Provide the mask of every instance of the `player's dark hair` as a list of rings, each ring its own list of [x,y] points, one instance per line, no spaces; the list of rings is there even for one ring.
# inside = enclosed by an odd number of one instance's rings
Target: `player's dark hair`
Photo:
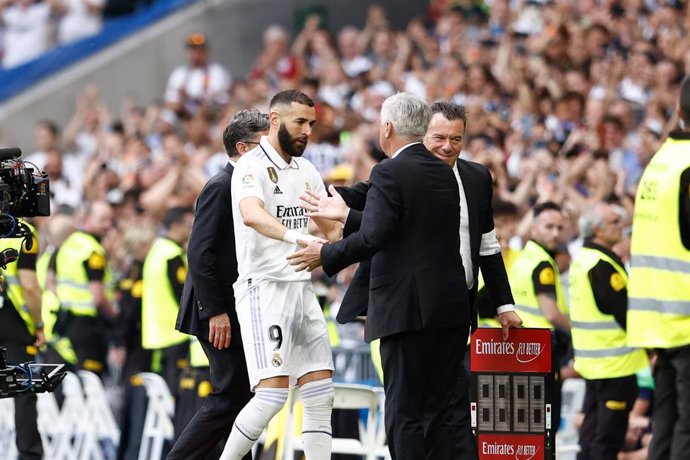
[[[272,110],[276,105],[289,105],[294,102],[300,104],[305,105],[309,107],[314,107],[314,101],[308,96],[304,93],[300,91],[296,90],[286,90],[278,93],[272,98],[268,109]]]

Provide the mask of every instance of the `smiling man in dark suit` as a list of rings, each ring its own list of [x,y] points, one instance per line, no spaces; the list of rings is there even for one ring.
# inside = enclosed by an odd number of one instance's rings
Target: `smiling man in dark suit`
[[[268,131],[268,116],[255,110],[242,110],[235,115],[223,132],[223,143],[231,161],[205,185],[197,202],[194,223],[189,242],[188,257],[188,274],[183,290],[176,328],[180,331],[197,337],[210,363],[213,392],[207,397],[202,406],[175,443],[167,459],[204,459],[223,440],[214,457],[218,458],[238,413],[252,397],[235,306],[233,284],[238,276],[231,198],[231,179],[235,163],[240,156],[256,146],[261,135]]]
[[[445,102],[438,102],[431,105],[432,117],[424,141],[425,147],[452,167],[459,186],[460,202],[460,248],[471,307],[470,320],[474,330],[477,317],[474,302],[476,296],[478,272],[481,268],[491,300],[503,329],[503,335],[507,339],[509,327],[520,327],[521,321],[514,311],[513,300],[493,223],[492,190],[492,180],[489,170],[480,164],[460,159],[467,123],[467,115],[463,106]],[[370,183],[359,183],[351,187],[330,188],[331,197],[304,196],[312,216],[338,220],[344,223],[344,236],[348,235],[358,230],[362,220],[362,213]],[[369,296],[370,260],[361,263],[342,301],[337,320],[342,323],[352,321],[358,316],[366,315]],[[458,446],[458,458],[476,458],[476,451],[470,430],[468,384],[465,374],[461,374],[456,395],[452,401],[455,411],[456,423],[463,437]]]
[[[392,459],[456,459],[454,449],[460,435],[452,424],[452,408],[448,405],[461,372],[470,321],[469,299],[460,252],[459,224],[460,220],[460,202],[457,182],[448,166],[430,153],[421,142],[431,117],[430,107],[420,98],[409,93],[399,93],[387,99],[381,109],[379,141],[384,152],[391,158],[372,169],[361,225],[358,231],[333,244],[311,244],[289,258],[298,269],[312,269],[323,262],[324,271],[331,275],[356,262],[372,257],[368,309],[365,338],[369,341],[380,337],[386,396],[386,432]]]

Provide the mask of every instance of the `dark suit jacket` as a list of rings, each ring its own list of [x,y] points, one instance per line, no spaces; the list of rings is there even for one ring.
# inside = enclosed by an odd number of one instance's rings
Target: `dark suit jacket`
[[[231,323],[231,346],[241,346],[241,336],[235,308],[233,284],[237,279],[238,274],[231,200],[231,179],[234,168],[229,162],[225,168],[208,181],[197,200],[195,218],[189,242],[188,253],[188,272],[181,299],[176,327],[179,331],[204,338],[208,338],[208,318],[223,313],[228,313]]]
[[[514,303],[501,253],[484,256],[479,256],[482,235],[491,232],[494,228],[492,200],[492,179],[488,169],[477,163],[459,159],[456,165],[460,175],[467,202],[468,210],[471,255],[474,279],[478,280],[478,274],[480,267],[494,308]],[[337,315],[337,320],[341,323],[347,323],[359,316],[366,315],[368,299],[369,264],[366,260],[360,264],[344,297]],[[350,188],[338,187],[337,190],[351,209],[344,228],[345,237],[358,229],[362,219],[362,212],[368,189],[368,183],[359,183]],[[476,281],[469,293],[471,301],[476,297],[478,283]],[[472,301],[471,323],[476,326],[476,312]]]
[[[330,276],[356,262],[372,257],[367,320],[365,332],[366,341],[403,332],[465,325],[469,325],[469,304],[464,272],[459,252],[459,198],[457,181],[447,165],[427,151],[422,144],[414,144],[401,152],[396,158],[378,165],[372,170],[360,230],[333,244],[324,245],[321,251],[322,268]]]

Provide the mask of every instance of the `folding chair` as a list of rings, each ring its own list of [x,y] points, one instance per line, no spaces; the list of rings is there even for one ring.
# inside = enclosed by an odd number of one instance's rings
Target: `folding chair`
[[[391,455],[387,444],[385,428],[385,393],[383,387],[374,387],[373,389],[378,398],[378,423],[376,429],[375,443],[377,458],[382,458],[385,460],[391,460]]]
[[[113,415],[102,383],[99,377],[91,372],[83,370],[78,372],[83,387],[85,398],[85,408],[87,419],[90,421],[84,432],[84,441],[80,455],[81,459],[88,460],[95,458],[100,458],[104,456],[103,450],[107,451],[105,457],[110,458],[116,456],[120,435],[120,430]]]
[[[563,381],[561,395],[562,396],[560,429],[557,434],[556,443],[556,452],[559,458],[574,458],[580,450],[578,443],[579,436],[577,428],[574,425],[574,416],[581,411],[583,406],[586,389],[586,383],[584,379],[578,378],[570,378]]]
[[[334,384],[335,392],[333,409],[367,410],[366,423],[359,419],[359,439],[343,438],[333,438],[332,453],[351,454],[365,456],[366,460],[376,460],[377,456],[376,438],[378,422],[378,403],[379,397],[372,387],[363,385],[351,384]],[[295,404],[301,400],[298,389],[293,387],[288,416],[288,420],[286,424],[285,439],[284,460],[293,459],[295,450],[303,450],[301,435],[294,434],[294,412]]]
[[[64,397],[62,408],[60,411],[59,423],[55,423],[53,434],[54,438],[51,443],[51,447],[54,448],[52,458],[56,460],[71,460],[78,459],[80,454],[86,427],[90,422],[86,417],[86,406],[79,378],[75,374],[68,372],[65,377],[61,385]]]
[[[57,446],[58,432],[58,427],[61,423],[61,413],[56,400],[53,394],[47,392],[37,394],[37,411],[38,415],[37,422],[38,429],[41,435],[44,452],[45,459],[52,459]]]
[[[147,395],[149,400],[148,403],[138,460],[160,459],[161,457],[165,441],[174,439],[174,427],[173,423],[174,411],[174,402],[164,378],[156,374],[147,372],[138,374],[143,380]]]
[[[0,446],[2,446],[3,455],[5,455],[9,458],[17,458],[17,453],[15,439],[14,406],[14,402],[10,397],[5,399],[0,399]]]

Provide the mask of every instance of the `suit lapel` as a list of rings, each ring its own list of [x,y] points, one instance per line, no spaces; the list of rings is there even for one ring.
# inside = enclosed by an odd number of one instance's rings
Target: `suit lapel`
[[[467,205],[468,219],[471,247],[471,249],[477,247],[478,229],[477,214],[478,216],[477,204],[477,189],[478,185],[475,180],[474,176],[468,171],[469,169],[463,162],[464,160],[457,159],[456,166],[458,169],[466,199]],[[473,266],[476,266],[475,256],[475,252],[471,250],[473,261]]]

